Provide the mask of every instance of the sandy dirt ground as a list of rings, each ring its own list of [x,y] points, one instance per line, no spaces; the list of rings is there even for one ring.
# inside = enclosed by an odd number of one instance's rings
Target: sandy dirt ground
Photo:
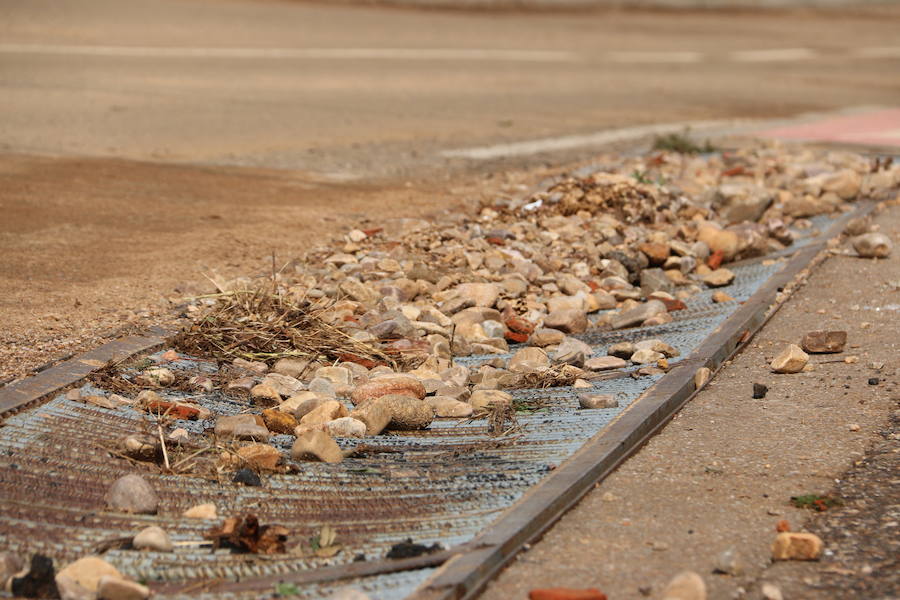
[[[423,217],[445,210],[458,210],[466,201],[477,201],[486,193],[515,192],[524,180],[539,178],[542,172],[508,173],[504,177],[463,177],[452,185],[425,181],[371,185],[327,184],[288,172],[159,165],[138,162],[91,159],[57,159],[5,155],[0,160],[0,283],[0,381],[21,377],[46,364],[125,333],[161,323],[176,326],[180,297],[214,290],[206,276],[225,278],[270,273],[273,253],[278,267],[335,233],[347,231],[351,224],[381,218],[402,205],[402,216]]]
[[[693,570],[705,578],[710,598],[761,598],[762,583],[773,582],[791,599],[859,598],[868,600],[895,598],[898,588],[896,555],[897,502],[900,495],[896,473],[887,476],[884,465],[900,448],[888,419],[900,406],[897,306],[900,300],[900,256],[895,252],[889,260],[875,261],[838,256],[827,259],[760,332],[667,427],[615,473],[597,487],[497,579],[482,597],[486,600],[524,598],[530,589],[544,587],[599,588],[615,600],[658,597],[669,579],[682,570]],[[771,374],[767,363],[788,343],[798,343],[804,332],[819,329],[848,331],[848,346],[842,355],[812,355],[813,372],[792,375]],[[807,564],[772,564],[770,549],[780,520],[787,520],[795,532],[808,527],[823,537],[827,551],[820,562]],[[847,495],[844,507],[820,515],[791,506],[790,497],[808,494]],[[900,242],[900,208],[894,207],[876,219],[885,233]],[[737,574],[713,574],[721,554],[731,549],[739,566]],[[752,383],[763,383],[770,389],[764,399],[752,400]],[[852,488],[840,484],[846,470],[857,464]],[[851,355],[859,358],[853,365],[842,360]],[[869,367],[874,361],[885,364],[880,370]],[[875,455],[867,460],[866,452],[874,447]],[[860,524],[860,514],[872,517]]]

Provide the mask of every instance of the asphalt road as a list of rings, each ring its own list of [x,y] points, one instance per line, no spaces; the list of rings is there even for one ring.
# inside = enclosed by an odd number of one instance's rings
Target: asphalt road
[[[444,151],[508,142],[587,133],[625,125],[707,119],[782,116],[863,104],[890,105],[900,98],[900,30],[896,29],[900,6],[841,12],[601,12],[554,14],[442,12],[290,2],[199,0],[3,0],[0,11],[0,152],[112,157],[152,161],[264,167],[312,172],[333,180],[428,173],[468,161],[444,157]]]

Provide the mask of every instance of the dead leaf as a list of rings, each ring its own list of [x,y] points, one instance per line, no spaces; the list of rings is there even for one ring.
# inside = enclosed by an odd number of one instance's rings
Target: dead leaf
[[[220,528],[215,528],[208,533],[206,537],[218,545],[220,544],[231,547],[240,552],[247,552],[261,554],[279,554],[285,552],[285,544],[289,531],[285,527],[278,525],[260,525],[256,516],[250,513],[243,517],[229,517]]]

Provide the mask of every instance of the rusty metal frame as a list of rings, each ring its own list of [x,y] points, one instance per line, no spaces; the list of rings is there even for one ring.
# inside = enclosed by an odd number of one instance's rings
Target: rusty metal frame
[[[153,351],[163,345],[167,332],[159,328],[152,328],[144,336],[129,336],[115,340],[44,370],[33,376],[0,387],[0,416],[5,416],[31,406],[52,395],[82,381],[94,371],[113,361],[124,360],[134,356]]]

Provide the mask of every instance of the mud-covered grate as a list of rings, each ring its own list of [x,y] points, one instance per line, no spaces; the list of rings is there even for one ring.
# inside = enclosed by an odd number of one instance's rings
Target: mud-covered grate
[[[111,481],[137,468],[111,456],[104,450],[120,437],[137,430],[145,416],[129,408],[109,410],[58,398],[9,418],[0,430],[0,545],[20,554],[43,552],[64,563],[94,552],[102,541],[128,536],[153,523],[167,529],[177,543],[197,540],[216,523],[182,519],[181,512],[204,501],[216,503],[220,517],[255,512],[262,522],[285,525],[296,539],[309,539],[326,523],[334,527],[345,550],[332,559],[291,556],[257,557],[182,545],[172,554],[111,550],[105,557],[129,576],[150,581],[231,580],[265,577],[271,587],[285,574],[351,562],[363,555],[366,560],[381,560],[392,544],[408,538],[423,544],[439,543],[445,548],[470,541],[534,485],[599,432],[660,378],[627,376],[594,382],[594,389],[618,397],[618,408],[580,411],[574,388],[515,390],[514,398],[527,401],[534,411],[517,415],[518,426],[504,438],[487,437],[485,421],[436,421],[428,431],[388,435],[362,441],[341,440],[345,449],[363,442],[391,448],[390,452],[349,459],[340,464],[301,463],[296,474],[265,475],[263,488],[235,486],[227,476],[220,482],[182,476],[147,475],[161,495],[161,513],[153,516],[132,516],[105,512],[103,497]],[[601,356],[612,342],[659,337],[677,348],[684,359],[782,264],[747,264],[734,267],[736,282],[722,289],[736,301],[714,304],[706,291],[687,301],[688,309],[673,313],[674,322],[653,327],[587,333],[581,336]],[[366,591],[374,599],[403,598],[432,573],[431,568],[348,581],[300,586],[298,598],[314,598],[348,586]],[[245,407],[217,393],[198,399],[216,414],[235,414]],[[180,597],[261,597],[273,587],[237,594],[205,594],[198,586]],[[213,424],[184,421],[177,424],[197,434]],[[293,438],[276,435],[272,444],[287,453]],[[175,367],[209,369],[213,366],[186,360]],[[459,361],[474,365],[493,356],[478,356]]]

